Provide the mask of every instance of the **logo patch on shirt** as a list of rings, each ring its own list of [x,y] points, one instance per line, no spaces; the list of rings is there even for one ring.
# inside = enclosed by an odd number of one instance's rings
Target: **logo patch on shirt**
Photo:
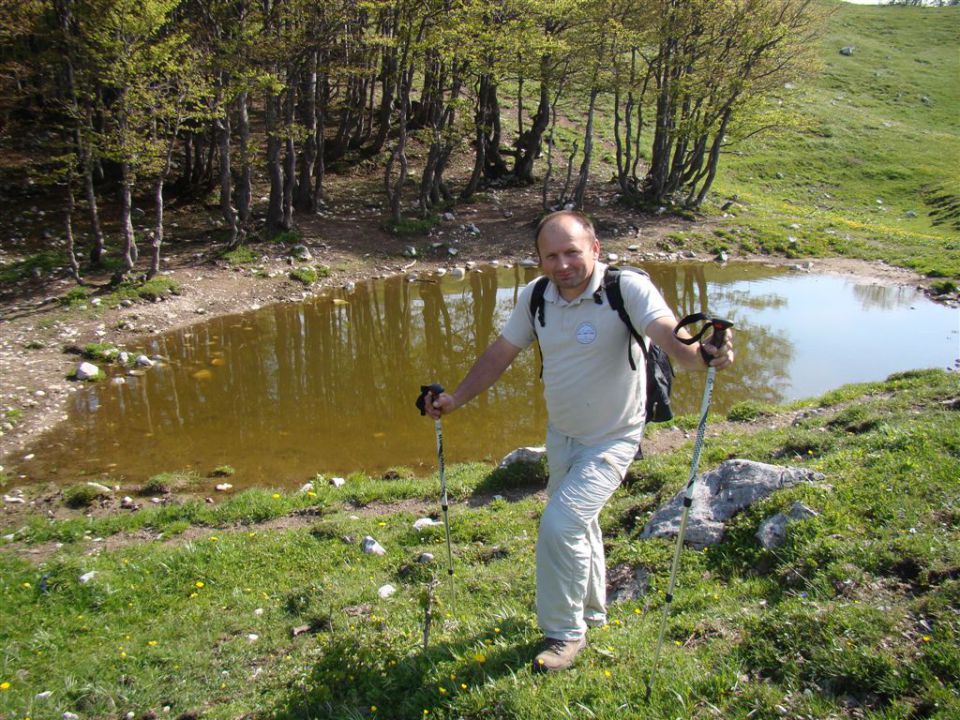
[[[578,343],[586,345],[593,343],[597,337],[597,332],[594,326],[589,322],[583,322],[576,328],[576,339]]]

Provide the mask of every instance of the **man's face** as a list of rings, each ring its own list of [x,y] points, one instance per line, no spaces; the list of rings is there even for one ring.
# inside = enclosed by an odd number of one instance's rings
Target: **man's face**
[[[561,217],[547,224],[541,229],[537,244],[543,274],[555,283],[564,299],[571,300],[579,296],[587,288],[599,253],[599,241],[573,217]]]

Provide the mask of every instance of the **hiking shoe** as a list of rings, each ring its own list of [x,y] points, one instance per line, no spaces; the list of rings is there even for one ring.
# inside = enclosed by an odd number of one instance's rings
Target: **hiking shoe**
[[[571,640],[563,640],[552,638],[545,638],[541,650],[533,661],[533,671],[538,672],[547,672],[563,670],[570,668],[576,656],[587,644],[586,636]]]

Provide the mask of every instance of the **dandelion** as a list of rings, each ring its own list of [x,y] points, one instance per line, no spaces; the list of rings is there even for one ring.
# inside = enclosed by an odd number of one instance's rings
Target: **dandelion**
[[[370,708],[370,712],[372,713],[376,713],[378,708],[377,707],[376,705],[372,705]]]
[[[25,589],[29,589],[32,587],[31,583],[27,582],[23,582],[21,586],[21,587]]]
[[[682,645],[682,644],[679,640],[675,640],[674,642],[676,646],[681,647]]]
[[[498,634],[501,633],[501,628],[497,627],[495,627],[494,630],[494,632]]]
[[[153,647],[151,646],[156,646],[158,643],[159,642],[155,640],[151,640],[147,642],[147,645]]]
[[[199,589],[202,589],[205,585],[206,584],[202,581],[198,581],[195,583],[195,587]]]
[[[218,542],[219,538],[216,536],[211,536],[209,539],[210,542]]]
[[[442,695],[446,695],[447,691],[445,688],[441,687],[439,689],[439,694]]]
[[[608,670],[604,670],[604,675],[607,679],[608,678],[612,677],[612,673]]]
[[[278,493],[273,493],[271,498],[275,500],[280,499],[281,495]]]
[[[380,521],[382,522],[378,522],[378,526],[380,527],[384,527],[386,526],[386,522]]]
[[[931,636],[927,635],[923,635],[925,636],[922,636],[922,641],[926,643],[931,641]]]
[[[127,656],[126,652],[125,651],[121,651],[120,653],[120,657],[121,659],[125,659]]]
[[[462,689],[466,690],[468,687],[466,683],[461,683],[461,689]]]
[[[634,614],[638,614],[637,615],[641,614],[641,612],[640,608],[634,608]]]
[[[192,592],[189,597],[192,598],[190,599],[196,598],[199,596],[197,592]]]
[[[486,656],[482,653],[479,652],[474,655],[474,659],[477,663],[482,664],[486,662]]]
[[[316,493],[312,491],[309,491],[306,493],[308,497],[314,498],[318,496],[317,495]]]
[[[9,690],[10,686],[10,682],[5,681],[1,683],[0,684],[0,691],[5,691]]]

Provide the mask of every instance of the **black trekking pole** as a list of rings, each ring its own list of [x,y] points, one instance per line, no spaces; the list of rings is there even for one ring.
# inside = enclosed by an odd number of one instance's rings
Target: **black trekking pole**
[[[689,476],[684,495],[682,515],[659,630],[650,676],[646,690],[646,700],[649,701],[656,675],[668,617],[670,611],[689,513],[693,496],[708,414],[717,369],[708,365],[713,358],[700,347],[701,355],[708,364],[707,374]],[[712,328],[714,343],[718,347],[723,344],[725,331],[733,326],[732,322],[708,317],[700,312],[686,317],[680,321],[674,330],[674,334],[682,342],[689,345],[700,340],[708,328]],[[681,328],[701,321],[705,323],[698,333],[690,338],[679,338],[678,333]]]
[[[451,600],[455,597],[453,582],[454,573],[451,538],[448,514],[448,502],[445,478],[445,466],[443,446],[443,439],[441,422],[438,417],[435,421],[435,430],[437,442],[438,463],[441,488],[441,505],[445,530],[448,561],[448,572],[451,582]],[[416,402],[417,407],[422,415],[426,414],[426,403],[429,398],[437,396],[444,392],[444,388],[437,383],[421,387],[421,393]]]

